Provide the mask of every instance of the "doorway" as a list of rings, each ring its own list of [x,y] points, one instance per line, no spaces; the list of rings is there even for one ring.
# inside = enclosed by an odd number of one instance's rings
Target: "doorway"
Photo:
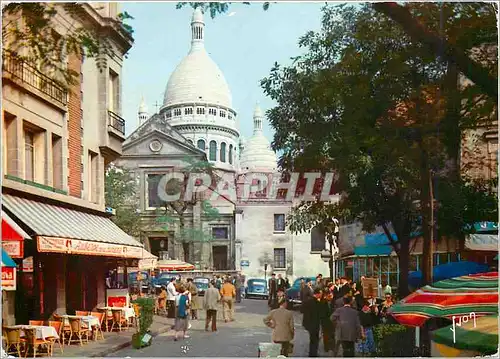
[[[213,259],[214,269],[217,270],[227,270],[228,256],[228,247],[226,246],[213,246],[212,249]]]

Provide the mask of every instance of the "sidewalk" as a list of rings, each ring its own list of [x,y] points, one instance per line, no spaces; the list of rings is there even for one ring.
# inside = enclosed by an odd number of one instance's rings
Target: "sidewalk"
[[[136,330],[134,327],[121,332],[103,332],[105,340],[96,340],[98,341],[89,340],[89,343],[82,346],[77,344],[65,345],[62,354],[58,344],[55,344],[54,349],[54,357],[104,357],[108,355],[131,345],[132,337]],[[169,331],[174,321],[171,319],[155,315],[153,323],[150,329],[153,335],[153,337],[165,332]]]

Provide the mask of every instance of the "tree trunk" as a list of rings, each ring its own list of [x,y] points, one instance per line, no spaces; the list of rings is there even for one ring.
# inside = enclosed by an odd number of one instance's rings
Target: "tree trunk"
[[[185,223],[184,218],[182,214],[180,214],[179,217],[179,227],[181,235],[182,246],[183,248],[184,262],[189,263],[190,255],[190,244],[189,239],[185,237]]]
[[[421,209],[422,219],[423,241],[422,269],[422,285],[432,284],[433,260],[434,230],[433,208],[432,204],[433,198],[431,198],[432,192],[432,188],[430,172],[427,166],[427,161],[426,157],[427,155],[424,150],[423,156],[424,158],[421,173],[422,184],[421,187]]]

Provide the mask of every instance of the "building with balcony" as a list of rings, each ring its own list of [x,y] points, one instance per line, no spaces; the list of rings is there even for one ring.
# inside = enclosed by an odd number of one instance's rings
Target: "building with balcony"
[[[143,245],[118,228],[110,219],[105,210],[104,195],[104,180],[105,166],[120,156],[125,138],[124,120],[121,116],[121,71],[124,55],[133,44],[133,39],[119,24],[117,4],[107,3],[81,3],[78,17],[74,17],[62,4],[46,4],[58,12],[50,24],[51,30],[61,35],[69,31],[69,26],[88,28],[105,35],[109,48],[94,57],[70,54],[63,60],[68,69],[77,74],[75,82],[65,87],[49,73],[41,71],[39,66],[4,52],[2,70],[2,246],[17,263],[17,290],[4,297],[4,304],[13,311],[4,313],[5,322],[26,323],[28,319],[49,318],[54,312],[70,313],[76,310],[90,310],[105,303],[105,277],[108,271],[119,266],[125,266],[143,257]],[[22,26],[23,13],[10,14],[10,20]]]

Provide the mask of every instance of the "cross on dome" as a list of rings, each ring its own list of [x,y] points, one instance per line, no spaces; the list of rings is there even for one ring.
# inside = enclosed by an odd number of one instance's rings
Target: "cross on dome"
[[[191,24],[192,33],[191,52],[199,50],[204,48],[204,29],[205,25],[204,21],[203,14],[200,8],[196,8],[193,13]]]

